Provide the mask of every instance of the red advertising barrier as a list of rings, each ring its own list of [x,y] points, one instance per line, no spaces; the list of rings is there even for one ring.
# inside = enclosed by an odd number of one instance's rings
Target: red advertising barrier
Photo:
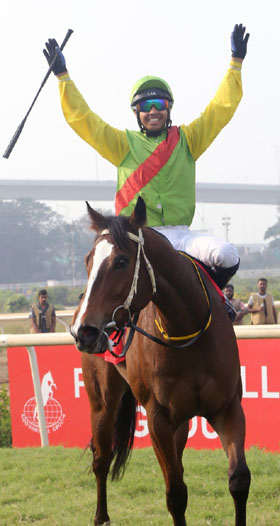
[[[89,406],[83,382],[79,352],[72,346],[36,347],[46,422],[50,445],[63,445],[67,447],[84,447],[88,444],[91,435],[90,426]],[[238,340],[243,388],[243,406],[246,417],[246,449],[254,445],[273,451],[280,451],[280,341],[275,339]],[[8,351],[13,447],[41,446],[38,418],[28,354],[24,348],[12,348]],[[194,417],[191,422],[188,446],[197,449],[205,448],[212,449],[221,447],[220,440],[204,418]],[[135,447],[139,448],[152,445],[149,437],[145,409],[141,406],[137,407],[137,425],[135,437]]]

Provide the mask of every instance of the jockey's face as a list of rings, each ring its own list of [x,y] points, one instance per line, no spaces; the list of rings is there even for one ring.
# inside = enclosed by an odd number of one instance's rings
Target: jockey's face
[[[155,106],[152,106],[151,110],[148,112],[139,112],[140,119],[142,124],[143,124],[144,128],[150,131],[158,131],[164,128],[168,117],[168,113],[167,109],[160,111],[155,108]]]

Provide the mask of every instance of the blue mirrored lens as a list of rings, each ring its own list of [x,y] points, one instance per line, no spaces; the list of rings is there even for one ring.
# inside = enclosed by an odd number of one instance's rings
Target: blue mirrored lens
[[[150,100],[145,100],[138,103],[137,105],[137,109],[138,109],[142,112],[149,112],[153,106],[159,111],[160,111],[164,110],[168,108],[168,101],[165,99],[148,99]]]

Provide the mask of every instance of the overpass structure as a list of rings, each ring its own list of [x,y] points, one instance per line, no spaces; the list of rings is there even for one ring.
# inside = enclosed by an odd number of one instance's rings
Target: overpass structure
[[[12,200],[24,198],[31,198],[36,200],[51,201],[113,201],[115,196],[116,184],[116,180],[81,180],[77,181],[57,180],[0,180],[0,200]],[[210,203],[259,204],[268,205],[280,205],[280,185],[260,185],[216,183],[196,183],[196,192],[197,202]]]

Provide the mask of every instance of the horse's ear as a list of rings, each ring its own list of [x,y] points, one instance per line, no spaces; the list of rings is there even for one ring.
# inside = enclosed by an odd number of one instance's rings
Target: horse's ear
[[[92,208],[86,200],[87,209],[91,222],[91,227],[94,231],[99,232],[103,230],[107,227],[107,218]]]
[[[129,219],[130,223],[137,229],[142,227],[146,222],[146,206],[145,202],[141,196],[139,196],[134,210]]]

